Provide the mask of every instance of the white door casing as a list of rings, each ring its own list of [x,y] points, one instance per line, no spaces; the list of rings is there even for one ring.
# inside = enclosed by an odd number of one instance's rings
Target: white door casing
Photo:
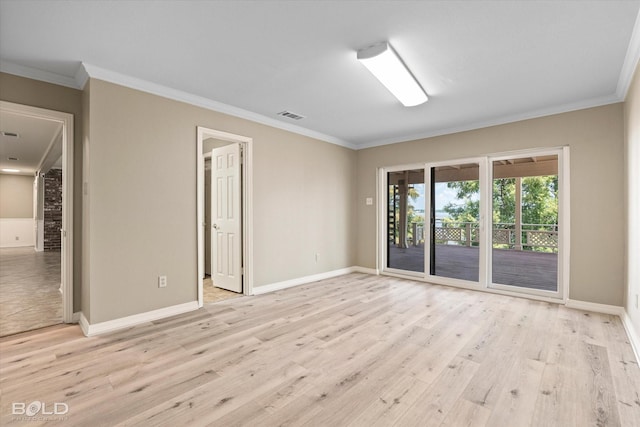
[[[211,253],[212,277],[215,286],[235,292],[242,293],[242,245],[241,168],[240,143],[235,143],[212,150],[211,193],[211,237],[212,249]]]
[[[74,263],[73,232],[74,168],[74,118],[73,114],[31,106],[0,101],[0,110],[13,114],[56,122],[62,125],[62,168],[63,172],[62,181],[62,221],[61,280],[63,323],[74,323],[73,300],[73,271]]]
[[[205,194],[205,205],[204,222],[203,226],[205,243],[204,247],[205,257],[205,274],[212,276],[212,263],[213,259],[211,255],[211,233],[212,229],[211,214],[211,191],[211,163],[210,158],[205,160],[205,180],[204,184]]]
[[[242,176],[241,189],[242,225],[242,291],[244,295],[253,295],[253,238],[253,189],[253,139],[248,137],[203,127],[197,126],[196,148],[197,158],[196,166],[197,170],[196,178],[197,208],[196,216],[197,220],[197,252],[198,256],[197,269],[197,286],[198,304],[201,308],[204,303],[204,291],[205,263],[210,263],[212,257],[205,257],[205,235],[204,230],[205,208],[204,186],[205,176],[205,157],[210,157],[211,151],[205,152],[203,149],[205,140],[209,138],[241,144],[242,164],[241,168]],[[207,228],[211,229],[210,223]]]

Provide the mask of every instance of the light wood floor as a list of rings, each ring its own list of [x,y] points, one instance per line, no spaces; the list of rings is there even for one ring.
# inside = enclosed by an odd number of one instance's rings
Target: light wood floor
[[[553,304],[438,286],[381,276],[352,274],[260,296],[239,298],[208,305],[197,311],[102,336],[85,338],[76,326],[62,326],[0,339],[1,425],[11,425],[11,402],[64,402],[70,407],[64,425],[80,426],[103,425],[168,426],[206,425],[227,426],[583,426],[640,426],[640,371],[618,317],[573,310]]]
[[[17,248],[0,248],[0,336],[8,335],[62,323],[62,296],[59,290],[61,282],[61,255],[59,251],[35,252],[33,247],[21,247]]]

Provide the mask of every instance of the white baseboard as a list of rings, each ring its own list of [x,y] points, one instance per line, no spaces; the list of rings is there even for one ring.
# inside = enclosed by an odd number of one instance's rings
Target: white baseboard
[[[634,327],[629,316],[625,311],[621,317],[621,319],[626,331],[637,361],[640,366],[640,336]]]
[[[569,308],[595,312],[600,313],[620,316],[622,318],[625,313],[624,308],[620,306],[609,305],[589,302],[577,300],[568,299],[564,305]]]
[[[638,364],[640,365],[640,338],[631,321],[631,320],[623,307],[575,300],[567,300],[566,307],[588,311],[619,316],[623,324]]]
[[[363,273],[364,274],[379,275],[380,273],[381,272],[377,269],[367,268],[366,267],[354,266],[353,268],[352,266],[353,272]]]
[[[321,280],[327,279],[354,272],[353,267],[347,267],[349,268],[340,269],[331,271],[303,277],[287,280],[253,288],[253,295],[259,295],[284,289]]]
[[[83,313],[80,313],[79,323],[83,333],[87,336],[92,336],[114,331],[144,323],[184,313],[199,309],[197,300],[196,301],[180,304],[155,310],[108,321],[92,324],[89,323]]]
[[[284,281],[256,287],[253,288],[253,295],[259,295],[284,289],[314,282],[339,276],[356,272],[361,273],[377,275],[378,270],[361,267],[353,266],[345,268],[331,271]]]
[[[80,315],[78,323],[82,331],[85,336],[89,336],[89,324],[83,312],[80,312]]]
[[[82,317],[82,312],[74,312],[72,316],[72,320],[71,323],[79,323],[80,321],[81,315]]]

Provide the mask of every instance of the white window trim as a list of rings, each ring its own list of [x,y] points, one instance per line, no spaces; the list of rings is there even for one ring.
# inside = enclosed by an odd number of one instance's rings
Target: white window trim
[[[570,153],[568,145],[563,147],[539,148],[489,154],[470,158],[459,158],[442,161],[389,166],[378,168],[377,181],[378,207],[376,211],[376,230],[377,254],[376,267],[381,274],[455,287],[505,295],[522,297],[556,303],[565,303],[569,299],[570,283]],[[430,174],[426,173],[432,167],[464,163],[479,163],[481,180],[480,195],[480,236],[482,244],[480,250],[479,281],[477,282],[429,275],[429,267],[430,245],[425,241],[425,272],[406,271],[387,267],[386,227],[387,209],[387,173],[397,171],[419,169],[425,169],[425,188],[430,188]],[[492,225],[492,206],[490,202],[492,187],[492,170],[489,166],[496,160],[544,155],[558,155],[558,169],[559,191],[562,195],[559,200],[558,292],[552,292],[535,290],[491,283],[491,259],[492,245],[487,236]],[[430,209],[430,191],[425,191],[425,216]]]

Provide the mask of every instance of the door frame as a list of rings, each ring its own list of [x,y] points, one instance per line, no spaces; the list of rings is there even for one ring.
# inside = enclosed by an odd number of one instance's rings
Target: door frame
[[[455,158],[448,160],[379,167],[376,185],[377,189],[376,230],[377,252],[376,266],[380,274],[416,280],[461,288],[511,296],[522,297],[556,303],[567,303],[569,296],[570,286],[570,146],[556,146],[527,149],[479,155],[471,158]],[[387,173],[400,170],[425,169],[425,185],[430,182],[429,168],[433,166],[474,162],[481,162],[480,178],[481,216],[480,232],[484,239],[480,249],[485,249],[480,255],[480,272],[479,283],[456,279],[429,275],[429,257],[428,242],[425,242],[425,272],[421,273],[387,268],[386,229],[387,201]],[[501,158],[514,157],[525,157],[545,154],[558,154],[558,164],[559,191],[562,195],[559,200],[558,225],[559,229],[558,274],[558,294],[551,296],[535,292],[524,292],[501,286],[491,286],[491,261],[492,237],[485,224],[492,216],[492,175],[491,161]],[[425,216],[430,208],[430,191],[425,191]]]
[[[487,202],[491,196],[487,191],[486,186],[482,185],[487,172],[487,156],[476,157],[434,162],[430,162],[425,165],[425,182],[427,191],[425,191],[425,227],[427,220],[427,207],[430,215],[432,206],[431,193],[431,169],[440,166],[448,166],[464,164],[478,164],[479,168],[479,173],[480,189],[479,193],[480,201],[479,213],[480,217],[479,222],[479,238],[480,242],[479,249],[479,274],[477,282],[443,276],[431,275],[430,271],[431,245],[431,224],[429,231],[429,245],[425,242],[425,276],[428,281],[432,283],[448,285],[449,284],[463,286],[470,288],[483,288],[487,287],[486,283],[487,271],[487,249],[484,243],[487,238],[487,230],[485,226],[486,208]]]
[[[202,307],[204,303],[203,298],[203,287],[205,266],[204,231],[204,185],[205,173],[204,168],[206,154],[202,152],[205,139],[210,138],[237,143],[241,145],[243,163],[242,170],[242,253],[243,263],[242,270],[244,295],[253,295],[253,157],[253,142],[252,138],[199,126],[197,126],[197,139],[196,143],[197,153],[197,177],[196,181],[197,195],[197,242],[198,306]]]
[[[415,163],[398,166],[384,167],[378,168],[378,211],[377,215],[378,221],[378,230],[377,234],[378,248],[377,270],[382,273],[394,275],[404,276],[412,278],[420,278],[424,277],[424,273],[406,270],[401,270],[387,266],[388,260],[388,251],[387,247],[388,243],[387,227],[388,209],[388,173],[408,170],[425,169],[425,163]],[[425,193],[425,214],[426,216],[427,197]]]
[[[518,288],[517,293],[539,296],[549,296],[566,302],[569,296],[570,242],[570,229],[569,225],[570,215],[569,154],[569,147],[565,147],[536,149],[503,153],[488,156],[487,174],[488,178],[486,184],[488,188],[490,200],[493,200],[493,161],[535,156],[557,155],[558,179],[558,191],[560,195],[558,199],[558,221],[557,284],[558,288],[556,292],[538,290],[524,287]],[[513,291],[515,287],[507,285],[492,283],[492,259],[493,253],[492,239],[491,235],[486,243],[487,251],[486,261],[488,270],[487,287],[491,289]],[[485,207],[485,215],[492,219],[492,203]],[[493,231],[493,220],[490,224],[491,234]]]
[[[63,323],[73,323],[73,270],[74,266],[73,251],[73,242],[74,162],[74,119],[73,114],[15,103],[0,101],[0,111],[23,116],[56,122],[62,125],[62,195],[63,201],[62,205],[61,256],[61,283],[63,311]]]

